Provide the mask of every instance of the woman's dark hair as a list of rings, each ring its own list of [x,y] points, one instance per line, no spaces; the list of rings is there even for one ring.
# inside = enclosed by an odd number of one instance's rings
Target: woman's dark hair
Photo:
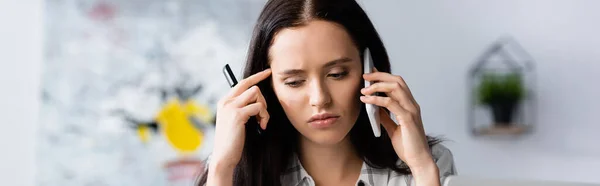
[[[375,67],[381,72],[390,72],[390,62],[385,48],[374,26],[358,3],[353,0],[269,0],[262,11],[255,27],[250,44],[244,74],[244,78],[269,68],[269,57],[268,52],[276,33],[285,28],[302,26],[313,20],[322,20],[336,23],[344,27],[351,37],[358,50],[362,52],[367,46],[370,50]],[[297,152],[299,133],[288,119],[271,86],[271,79],[269,78],[257,84],[266,99],[270,116],[268,128],[259,135],[256,130],[256,123],[247,123],[245,143],[241,159],[234,171],[233,181],[234,185],[255,186],[268,186],[281,185],[280,177],[291,162],[291,157]],[[377,168],[389,168],[401,174],[411,174],[410,170],[406,164],[397,164],[399,158],[394,150],[390,139],[386,132],[382,132],[379,138],[374,137],[364,106],[355,124],[349,133],[351,141],[359,155],[368,165]],[[207,180],[208,170],[203,172],[199,179],[199,185],[204,185]],[[428,137],[430,147],[438,143],[437,139]]]

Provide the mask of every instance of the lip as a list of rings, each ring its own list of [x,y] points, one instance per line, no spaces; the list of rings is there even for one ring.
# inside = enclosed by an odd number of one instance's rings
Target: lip
[[[308,122],[312,127],[317,128],[326,128],[331,126],[337,121],[340,116],[338,115],[333,114],[329,113],[321,113],[323,114],[318,114],[314,115],[310,118]]]

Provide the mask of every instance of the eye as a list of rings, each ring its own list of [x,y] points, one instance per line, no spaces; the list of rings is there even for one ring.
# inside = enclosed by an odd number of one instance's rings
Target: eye
[[[298,80],[294,81],[291,81],[283,83],[287,86],[295,88],[295,87],[299,87],[304,81],[305,80]]]
[[[344,72],[337,73],[333,73],[328,75],[329,77],[333,77],[335,79],[341,79],[346,76],[347,76],[349,72],[347,71],[342,71]]]

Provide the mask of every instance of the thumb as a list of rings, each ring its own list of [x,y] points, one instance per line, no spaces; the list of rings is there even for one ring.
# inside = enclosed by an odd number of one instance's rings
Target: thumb
[[[384,127],[390,137],[391,137],[394,132],[398,127],[398,125],[393,121],[388,113],[385,109],[380,107],[379,113],[380,117],[380,121],[381,123]]]

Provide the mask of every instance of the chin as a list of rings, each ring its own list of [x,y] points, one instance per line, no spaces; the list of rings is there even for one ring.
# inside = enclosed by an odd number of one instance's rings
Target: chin
[[[328,131],[312,131],[308,132],[311,134],[307,135],[303,135],[304,137],[305,138],[312,142],[317,144],[326,146],[339,144],[341,142],[345,139],[348,134],[348,132],[342,131],[336,130],[338,131],[332,130]]]

